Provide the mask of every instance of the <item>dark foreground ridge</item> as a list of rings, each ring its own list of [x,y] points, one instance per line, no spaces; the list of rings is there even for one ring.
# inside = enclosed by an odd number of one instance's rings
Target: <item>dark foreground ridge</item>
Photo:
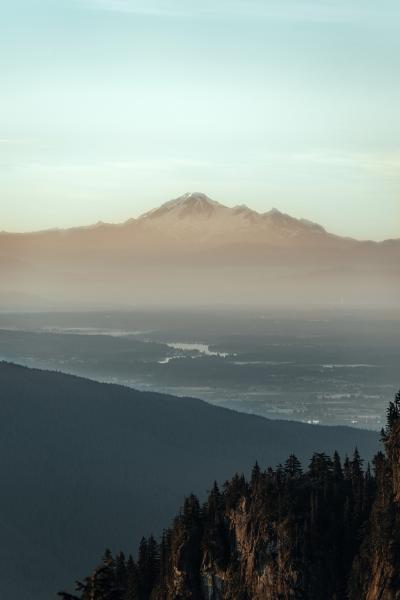
[[[93,573],[77,586],[78,596],[60,592],[63,600],[385,600],[397,600],[400,594],[400,392],[389,406],[386,431],[382,432],[385,453],[379,452],[374,459],[374,476],[369,467],[363,470],[360,456],[357,450],[342,463],[337,452],[331,457],[323,453],[314,453],[305,473],[296,455],[291,454],[283,465],[262,472],[256,463],[248,483],[242,475],[237,475],[225,484],[221,492],[216,482],[205,503],[201,504],[195,495],[188,497],[170,529],[165,530],[159,544],[152,536],[140,542],[137,562],[121,553],[114,558],[109,550]]]
[[[2,487],[0,498],[0,595],[8,600],[45,600],[56,597],[57,590],[69,587],[73,581],[89,572],[102,549],[108,546],[129,552],[138,545],[142,536],[152,533],[158,538],[166,524],[170,523],[184,497],[192,492],[204,499],[204,492],[214,479],[223,482],[236,471],[249,474],[256,460],[262,465],[277,465],[293,452],[304,462],[316,451],[332,454],[336,447],[342,456],[351,455],[356,444],[364,458],[371,459],[378,448],[379,442],[377,433],[342,427],[324,427],[284,421],[273,421],[216,407],[195,399],[140,392],[120,386],[103,384],[59,373],[34,370],[0,362],[0,452]]]

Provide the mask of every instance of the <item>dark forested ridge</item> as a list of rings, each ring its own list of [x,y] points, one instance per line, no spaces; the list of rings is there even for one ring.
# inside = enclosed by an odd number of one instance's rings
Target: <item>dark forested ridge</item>
[[[216,407],[195,399],[140,392],[119,386],[103,384],[59,373],[34,370],[0,362],[0,458],[2,487],[0,497],[0,596],[12,600],[43,600],[54,597],[57,591],[89,572],[101,550],[107,546],[129,552],[138,545],[142,536],[153,532],[157,538],[187,494],[192,492],[202,496],[212,480],[224,481],[237,470],[248,475],[254,463],[277,465],[293,451],[303,462],[315,451],[352,453],[356,444],[364,458],[371,458],[378,448],[379,442],[377,433],[342,427],[322,427],[284,421],[273,421]]]
[[[77,596],[59,592],[63,600],[365,600],[397,600],[400,594],[400,392],[389,406],[386,430],[382,432],[385,452],[378,452],[373,461],[373,474],[369,465],[365,469],[358,450],[342,462],[337,451],[331,457],[323,453],[314,453],[305,472],[295,454],[291,454],[283,465],[262,471],[256,462],[249,481],[238,474],[220,489],[216,482],[203,505],[194,494],[187,497],[181,510],[169,529],[165,530],[159,543],[152,536],[141,541],[136,560],[119,552],[115,557],[107,550],[100,565],[82,582],[77,584]]]

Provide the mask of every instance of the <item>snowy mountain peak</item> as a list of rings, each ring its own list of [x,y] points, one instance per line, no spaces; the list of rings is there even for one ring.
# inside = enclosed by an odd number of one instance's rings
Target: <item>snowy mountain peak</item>
[[[211,199],[203,193],[197,192],[189,192],[177,198],[169,201],[163,204],[159,207],[145,214],[140,218],[150,218],[152,219],[166,216],[170,217],[181,218],[193,216],[200,217],[210,217],[219,209],[230,210],[221,204]]]
[[[281,216],[284,214],[276,208],[274,207],[273,206],[270,210],[265,213],[266,215],[271,216]]]
[[[210,198],[206,194],[199,192],[187,192],[177,199],[170,201],[178,204],[200,202],[205,203],[216,204],[220,204]]]
[[[139,220],[149,227],[156,226],[158,231],[165,231],[176,239],[185,238],[206,240],[214,237],[225,243],[248,240],[255,241],[288,239],[299,236],[324,232],[323,228],[305,220],[297,219],[274,208],[267,212],[260,213],[243,204],[229,207],[209,198],[206,194],[199,192],[188,192],[142,215]]]

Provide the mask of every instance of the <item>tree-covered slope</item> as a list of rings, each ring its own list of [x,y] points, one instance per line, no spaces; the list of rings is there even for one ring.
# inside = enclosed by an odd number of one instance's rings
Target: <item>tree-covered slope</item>
[[[374,459],[374,475],[369,466],[363,470],[363,462],[357,450],[342,462],[337,451],[331,458],[323,453],[314,453],[305,472],[296,456],[291,454],[282,466],[262,471],[256,462],[249,481],[239,474],[225,484],[221,491],[216,483],[202,506],[196,496],[190,495],[169,529],[165,530],[159,544],[152,536],[141,541],[136,560],[121,553],[114,558],[110,550],[106,552],[100,565],[82,582],[77,584],[77,597],[60,591],[60,596],[66,600],[393,600],[400,598],[400,472],[399,468],[400,440],[400,392],[389,406],[387,427],[383,434],[385,453],[379,452]]]
[[[224,481],[235,471],[248,473],[256,460],[265,465],[276,465],[293,452],[304,461],[316,451],[351,453],[357,444],[363,457],[371,457],[379,445],[376,433],[337,427],[327,428],[290,422],[272,421],[219,408],[195,399],[140,392],[119,386],[103,384],[59,373],[34,370],[0,362],[0,454],[1,476],[0,513],[0,569],[1,595],[10,600],[44,600],[89,571],[101,549],[107,546],[128,551],[136,546],[142,536],[153,533],[157,536],[170,520],[185,496],[191,493],[202,494],[214,479]]]

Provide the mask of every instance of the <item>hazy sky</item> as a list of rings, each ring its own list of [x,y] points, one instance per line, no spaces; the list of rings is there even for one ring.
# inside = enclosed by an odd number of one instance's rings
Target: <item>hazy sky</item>
[[[0,229],[19,230],[123,220],[188,191],[201,191],[228,205],[245,203],[261,212],[275,206],[295,216],[314,219],[336,233],[373,238],[400,237],[400,8],[398,0],[321,0],[317,2],[297,0],[3,0],[0,11]]]

